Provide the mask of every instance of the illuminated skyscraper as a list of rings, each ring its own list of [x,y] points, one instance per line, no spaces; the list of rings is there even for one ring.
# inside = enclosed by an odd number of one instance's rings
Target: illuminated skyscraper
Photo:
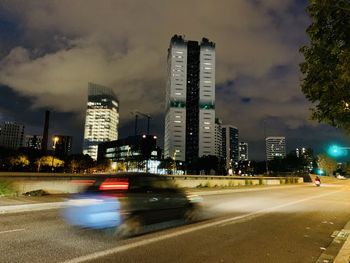
[[[164,153],[165,157],[175,158],[179,161],[186,161],[190,162],[194,159],[206,155],[215,155],[215,44],[204,37],[201,42],[185,40],[182,36],[174,35],[171,39],[168,51],[168,75],[166,89],[166,113],[165,120]]]
[[[266,152],[267,160],[272,160],[275,158],[285,158],[286,156],[286,141],[285,137],[268,137],[265,139],[266,143]]]
[[[119,102],[111,88],[106,87],[93,83],[89,83],[88,90],[88,98],[86,116],[84,136],[83,153],[88,154],[95,160],[97,159],[98,148],[98,144],[107,141],[118,140],[119,108]]]

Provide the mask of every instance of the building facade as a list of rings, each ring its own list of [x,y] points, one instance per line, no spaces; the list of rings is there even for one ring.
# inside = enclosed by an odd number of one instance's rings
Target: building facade
[[[41,150],[42,148],[42,144],[43,136],[39,135],[26,135],[25,143],[25,147],[37,150]]]
[[[106,87],[93,83],[89,83],[88,90],[88,98],[84,134],[83,153],[91,156],[95,161],[97,158],[98,144],[103,142],[117,140],[118,138],[119,110],[119,102],[111,88]]]
[[[239,161],[247,161],[249,160],[248,151],[248,143],[246,142],[239,142]]]
[[[157,173],[158,166],[160,162],[161,156],[161,151],[159,147],[157,147],[157,137],[153,135],[138,135],[134,136],[130,136],[126,138],[118,140],[106,142],[99,144],[98,151],[98,160],[105,158],[111,160],[112,164],[120,163],[124,163],[126,166],[126,170],[134,170],[132,171],[146,170],[150,172]]]
[[[226,168],[228,169],[233,168],[238,165],[239,157],[239,142],[238,140],[239,132],[237,127],[230,125],[223,125],[222,127],[223,155],[226,161]]]
[[[222,121],[218,118],[216,118],[215,121],[215,156],[219,157],[217,158],[222,158],[223,156],[223,147],[222,128]]]
[[[72,136],[60,135],[54,135],[53,138],[53,147],[55,155],[55,156],[59,157],[63,159],[65,158],[71,153],[72,149]]]
[[[268,137],[265,139],[266,145],[266,154],[267,160],[272,160],[276,158],[285,158],[286,156],[286,141],[285,137],[281,136],[277,137]]]
[[[174,35],[170,42],[170,46],[168,50],[168,75],[166,87],[166,106],[164,146],[164,154],[165,158],[172,158],[175,154],[177,160],[190,162],[194,159],[206,155],[215,155],[215,44],[204,37],[201,42],[185,40],[182,36]]]
[[[17,149],[23,147],[24,133],[25,126],[22,124],[15,122],[5,122],[0,125],[0,146],[11,149]]]

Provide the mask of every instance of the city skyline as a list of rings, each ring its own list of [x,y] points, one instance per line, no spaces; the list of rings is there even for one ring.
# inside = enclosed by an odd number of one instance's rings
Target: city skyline
[[[235,125],[240,131],[240,141],[248,141],[250,158],[263,160],[265,155],[264,138],[264,129],[267,136],[284,135],[287,139],[287,151],[301,146],[314,148],[316,153],[333,142],[349,145],[349,141],[342,131],[309,121],[309,105],[300,89],[298,64],[303,60],[297,49],[308,41],[305,31],[309,21],[305,11],[306,1],[270,1],[263,3],[239,0],[233,3],[224,1],[219,6],[209,2],[198,5],[194,13],[183,12],[180,21],[173,11],[176,7],[175,3],[128,4],[120,13],[114,14],[114,10],[119,10],[120,2],[115,1],[112,7],[90,2],[81,10],[79,0],[67,11],[68,2],[26,2],[19,5],[17,0],[0,4],[1,39],[0,50],[0,121],[12,121],[25,122],[28,134],[41,134],[43,125],[43,112],[47,109],[51,110],[50,132],[74,136],[74,152],[80,152],[82,145],[86,97],[86,86],[89,81],[112,87],[119,97],[121,107],[120,138],[133,134],[133,117],[129,111],[141,110],[152,115],[151,129],[163,142],[164,124],[164,101],[166,81],[166,50],[170,36],[176,34],[185,35],[187,39],[200,39],[204,36],[215,42],[217,55],[216,114],[223,121],[223,125]],[[107,21],[100,21],[100,16],[107,17]],[[144,125],[140,120],[140,132]],[[196,2],[187,2],[194,6]]]

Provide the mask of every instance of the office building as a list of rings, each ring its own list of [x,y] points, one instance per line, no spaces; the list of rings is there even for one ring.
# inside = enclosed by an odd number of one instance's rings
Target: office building
[[[83,153],[91,156],[95,161],[97,158],[98,144],[103,142],[117,140],[118,138],[119,109],[119,102],[111,88],[106,87],[93,83],[89,83],[88,90],[88,98],[86,115],[84,135]]]
[[[307,150],[305,147],[300,147],[302,148],[296,148],[295,152],[296,156],[296,157],[300,158],[304,156],[306,154]]]
[[[286,156],[286,141],[285,137],[280,137],[282,136],[278,137],[268,137],[265,139],[266,145],[266,154],[267,160],[272,160],[276,158],[285,158]]]
[[[0,125],[0,146],[11,149],[17,149],[23,146],[24,134],[25,125],[15,122],[5,122],[1,124]]]
[[[72,138],[71,136],[61,135],[53,135],[53,148],[55,155],[56,156],[60,158],[64,159],[71,153],[72,149]]]
[[[43,136],[37,135],[26,135],[25,143],[25,147],[32,149],[39,150],[43,149],[42,148],[42,144]]]
[[[248,161],[249,157],[248,156],[248,143],[246,142],[239,142],[239,161]]]
[[[186,41],[183,36],[174,35],[171,39],[168,51],[168,75],[166,87],[166,106],[164,146],[164,152],[165,158],[176,156],[176,160],[191,162],[192,160],[205,155],[215,155],[215,44],[204,37],[200,43],[196,41]]]
[[[106,158],[111,160],[112,164],[122,163],[125,165],[125,169],[129,171],[148,171],[153,173],[157,173],[158,165],[159,167],[162,152],[158,146],[157,148],[157,137],[153,135],[136,135],[134,136],[130,136],[126,138],[113,141],[106,142],[99,144],[98,151],[98,160]]]
[[[223,149],[222,144],[223,146],[222,133],[222,121],[218,118],[216,118],[215,121],[215,156],[219,157],[217,158],[222,158],[223,156]]]
[[[237,127],[230,125],[223,125],[222,128],[223,153],[223,155],[224,159],[225,157],[226,163],[226,168],[228,169],[236,167],[238,163],[239,159],[239,143],[238,138],[239,132]]]

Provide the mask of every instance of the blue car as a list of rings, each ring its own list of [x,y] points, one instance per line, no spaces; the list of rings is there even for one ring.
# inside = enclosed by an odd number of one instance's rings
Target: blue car
[[[113,229],[116,234],[122,237],[138,234],[144,226],[156,224],[177,219],[184,219],[188,222],[199,220],[199,205],[201,199],[197,196],[192,194],[188,194],[175,186],[172,180],[164,176],[157,175],[146,173],[122,173],[111,175],[97,175],[90,185],[81,193],[73,196],[67,203],[63,211],[63,216],[71,225],[80,227],[98,229]]]

